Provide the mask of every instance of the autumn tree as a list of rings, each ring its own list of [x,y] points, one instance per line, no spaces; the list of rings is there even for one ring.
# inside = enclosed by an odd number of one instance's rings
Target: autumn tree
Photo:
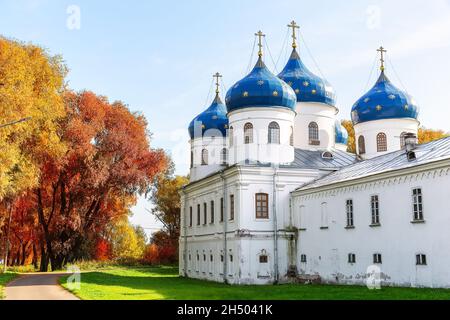
[[[168,237],[174,241],[178,241],[180,229],[180,213],[181,207],[179,191],[184,185],[188,184],[188,179],[183,176],[178,176],[172,177],[169,173],[163,176],[159,176],[155,183],[151,198],[154,206],[150,212],[163,224],[164,228],[163,230],[167,233]]]
[[[347,130],[348,134],[348,144],[347,142],[348,147],[347,151],[351,153],[356,153],[355,134],[353,124],[351,120],[342,120],[341,123],[343,127]]]
[[[127,215],[130,207],[135,203],[136,196],[149,191],[156,175],[165,170],[166,162],[164,152],[150,148],[146,120],[142,115],[130,112],[124,104],[119,102],[110,104],[105,97],[100,97],[90,92],[70,93],[65,95],[66,116],[60,123],[60,138],[66,144],[68,149],[64,157],[50,158],[44,163],[40,184],[35,191],[35,199],[39,221],[43,235],[43,244],[41,248],[41,270],[46,270],[49,261],[53,270],[59,269],[66,263],[82,258],[85,253],[86,246],[93,247],[96,241],[95,236],[101,232],[109,222],[121,215]]]
[[[429,142],[443,138],[449,136],[449,133],[445,133],[443,130],[439,130],[431,129],[423,127],[420,127],[418,133],[418,140],[419,144],[421,144]]]

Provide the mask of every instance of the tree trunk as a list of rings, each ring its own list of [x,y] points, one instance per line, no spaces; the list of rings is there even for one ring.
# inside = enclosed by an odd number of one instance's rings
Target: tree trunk
[[[32,248],[33,252],[33,256],[32,263],[34,267],[34,269],[38,269],[38,260],[36,244],[34,243],[33,242]]]

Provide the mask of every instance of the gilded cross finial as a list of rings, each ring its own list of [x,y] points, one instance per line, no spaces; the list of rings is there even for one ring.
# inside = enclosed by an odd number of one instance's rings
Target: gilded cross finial
[[[257,31],[259,32],[255,33],[255,36],[258,36],[258,45],[259,49],[258,54],[259,57],[262,57],[263,53],[263,49],[262,38],[265,37],[265,34],[262,33],[262,31]]]
[[[379,52],[380,52],[381,56],[380,61],[381,61],[381,65],[380,67],[381,71],[384,71],[385,70],[384,61],[385,63],[384,57],[384,53],[388,52],[387,51],[383,46],[380,46],[380,48],[376,50]]]
[[[219,81],[222,76],[219,72],[216,72],[213,76],[216,80],[216,84],[215,82],[216,88],[216,94],[219,94],[219,89],[220,85]]]
[[[296,29],[300,29],[300,28],[296,23],[294,20],[287,26],[290,28],[292,28],[292,40],[293,38],[292,46],[294,49],[297,48],[296,39],[297,41],[296,30]]]

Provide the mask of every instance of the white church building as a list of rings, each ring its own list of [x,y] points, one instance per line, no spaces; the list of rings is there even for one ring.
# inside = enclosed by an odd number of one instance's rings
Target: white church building
[[[377,276],[383,285],[441,287],[450,287],[450,137],[422,145],[417,145],[418,121],[418,106],[409,95],[395,87],[385,74],[383,54],[385,50],[381,47],[381,72],[374,86],[353,105],[351,116],[354,125],[357,154],[346,152],[348,135],[337,119],[338,112],[334,90],[327,81],[311,73],[303,63],[297,50],[295,31],[297,27],[294,21],[290,26],[293,31],[292,53],[283,71],[275,76],[263,63],[262,33],[258,31],[259,43],[258,61],[250,73],[231,87],[223,103],[220,97],[218,73],[216,95],[210,107],[195,118],[189,126],[191,153],[190,183],[181,190],[180,276],[236,284],[262,284],[311,281],[346,284],[365,284],[368,278]]]

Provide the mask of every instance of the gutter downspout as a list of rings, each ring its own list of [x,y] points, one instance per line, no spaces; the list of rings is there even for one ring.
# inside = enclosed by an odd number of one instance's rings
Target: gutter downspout
[[[273,213],[273,217],[274,239],[274,276],[275,274],[274,280],[274,284],[278,284],[279,278],[278,253],[278,235],[277,214],[277,209],[276,211],[277,206],[276,201],[277,203],[277,191],[276,182],[278,173],[277,171],[277,167],[274,163],[273,168],[273,203],[272,207]]]
[[[188,244],[187,237],[187,221],[186,212],[187,204],[186,193],[183,187],[182,192],[184,201],[183,210],[183,225],[184,233],[183,231],[184,241],[183,255],[184,267],[184,277],[188,277],[187,270],[188,266],[187,257],[187,242]]]
[[[227,238],[228,217],[228,213],[227,206],[228,202],[226,186],[226,181],[223,171],[220,176],[223,182],[223,206],[224,228],[223,232],[224,236],[224,252],[223,256],[224,260],[223,267],[223,280],[226,285],[228,283],[227,276],[228,264],[227,249],[228,251],[227,245],[228,247]]]

